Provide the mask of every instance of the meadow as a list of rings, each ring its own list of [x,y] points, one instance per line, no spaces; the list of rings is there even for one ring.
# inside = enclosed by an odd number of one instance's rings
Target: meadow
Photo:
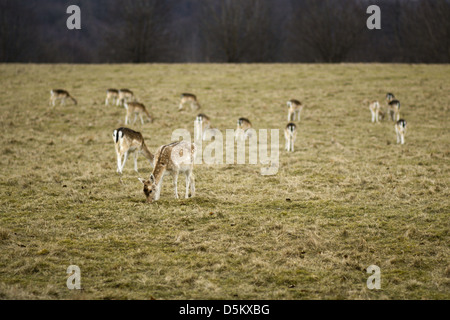
[[[294,299],[450,299],[449,227],[450,207],[450,144],[449,115],[450,69],[448,65],[341,64],[332,65],[282,64],[229,65],[225,64],[175,65],[58,65],[2,64],[0,68],[1,151],[0,184],[0,299]],[[155,122],[128,126],[142,133],[151,152],[170,141],[173,130],[183,128],[193,132],[196,112],[189,110],[178,112],[179,95],[184,92],[195,93],[214,126],[222,131],[235,128],[238,117],[248,117],[256,129],[280,129],[280,169],[276,176],[262,176],[258,165],[199,165],[195,167],[197,193],[195,198],[174,200],[170,177],[165,179],[160,201],[147,205],[138,177],[148,177],[152,169],[144,157],[139,158],[139,174],[133,170],[132,158],[127,162],[121,182],[117,173],[112,131],[124,125],[125,111],[122,107],[104,105],[106,88],[130,88],[154,117]],[[371,124],[369,108],[361,103],[365,99],[379,99],[385,109],[385,94],[392,91],[402,103],[401,116],[409,122],[405,146],[397,145],[393,121]],[[285,152],[283,130],[287,123],[287,102],[291,98],[305,103],[294,154]],[[67,89],[78,101],[78,105],[48,107],[50,89]],[[68,290],[66,269],[71,265],[80,266],[82,290]],[[368,290],[366,283],[370,264],[381,268],[381,290]],[[179,192],[184,191],[184,178],[179,179]]]

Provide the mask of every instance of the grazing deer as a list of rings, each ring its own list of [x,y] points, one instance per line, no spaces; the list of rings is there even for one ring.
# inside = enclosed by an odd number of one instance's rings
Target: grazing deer
[[[119,91],[116,89],[108,89],[106,93],[105,107],[109,105],[109,101],[112,100],[112,104],[114,105],[118,102],[117,101],[119,95]]]
[[[407,122],[403,119],[401,119],[396,122],[395,129],[397,137],[397,144],[401,143],[403,145],[405,142],[405,137],[407,126]]]
[[[128,125],[128,122],[130,118],[133,114],[135,115],[133,123],[134,125],[136,122],[138,114],[139,116],[142,124],[144,124],[143,114],[144,115],[145,114],[147,118],[148,118],[150,122],[154,122],[151,116],[148,112],[146,108],[143,104],[136,102],[125,102],[124,105],[127,112],[126,111],[125,125]]]
[[[392,121],[399,121],[400,119],[400,101],[396,100],[391,100],[393,101],[388,102],[388,106],[387,111],[389,114]]]
[[[61,100],[61,105],[64,105],[65,107],[65,101],[66,99],[70,99],[75,103],[73,104],[77,105],[77,100],[70,95],[68,91],[60,89],[54,89],[49,93],[51,93],[50,100],[50,104],[54,106],[56,105],[56,100]]]
[[[143,154],[150,162],[151,165],[153,166],[154,155],[150,152],[146,145],[143,137],[141,133],[132,130],[124,127],[118,129],[113,132],[113,136],[117,158],[117,173],[122,174],[124,167],[130,153],[133,153],[134,157],[134,168],[136,172],[138,172],[137,159],[139,154]],[[124,156],[123,162],[121,161]]]
[[[211,128],[211,125],[210,118],[204,114],[200,114],[196,117],[195,126],[195,130],[197,134],[196,139],[197,141],[201,139],[204,140],[206,135],[207,130]]]
[[[297,114],[299,122],[301,119],[301,113],[304,107],[300,101],[294,99],[287,102],[288,108],[288,121],[295,121],[295,117]]]
[[[189,102],[192,110],[198,110],[201,108],[196,96],[193,94],[188,93],[184,93],[181,95],[181,99],[179,107],[180,112],[182,109],[183,111],[183,106],[184,104]]]
[[[118,93],[118,97],[116,105],[118,105],[116,106],[122,105],[126,102],[130,101],[134,101],[135,99],[134,93],[131,90],[127,89],[120,89]]]
[[[177,187],[178,177],[179,173],[184,173],[186,177],[186,190],[185,199],[189,198],[189,188],[191,192],[191,197],[195,197],[195,179],[193,171],[194,167],[194,161],[197,149],[194,143],[183,141],[165,145],[160,147],[155,155],[153,172],[148,180],[138,178],[144,186],[144,193],[148,202],[159,201],[164,176],[168,174],[172,175],[174,188],[175,198],[179,199]]]
[[[293,123],[289,123],[285,129],[286,149],[286,151],[290,152],[294,152],[294,146],[297,134],[297,126]]]
[[[379,102],[377,101],[370,102],[368,102],[369,104],[369,108],[371,112],[372,118],[372,123],[377,123],[384,118],[384,114],[381,110],[381,107]]]
[[[241,140],[246,140],[246,139],[251,137],[252,135],[250,129],[252,129],[252,125],[250,121],[246,118],[239,118],[237,122],[237,128],[235,136],[236,140],[239,138],[243,139]]]

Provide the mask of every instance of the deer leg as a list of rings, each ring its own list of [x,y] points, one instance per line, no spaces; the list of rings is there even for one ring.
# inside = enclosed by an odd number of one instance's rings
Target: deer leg
[[[191,193],[191,197],[194,197],[195,195],[195,176],[193,172],[191,170],[189,174],[190,187]],[[186,190],[186,199],[188,196],[188,187]]]
[[[122,156],[118,151],[117,153],[117,173],[120,173],[121,175],[122,171],[121,160]]]
[[[188,199],[189,197],[190,180],[190,172],[186,172],[185,174],[186,182],[186,189],[185,198]]]
[[[134,152],[134,167],[136,172],[138,172],[138,166],[137,162],[138,156],[137,152]]]
[[[178,173],[174,173],[173,175],[173,179],[174,193],[176,199],[179,199],[177,187],[178,181]]]
[[[121,172],[122,172],[126,162],[128,158],[129,152],[127,151],[124,156],[124,158],[121,168]]]
[[[139,115],[141,122],[142,126],[144,123],[143,116],[141,115]]]
[[[136,123],[137,119],[137,114],[135,114],[134,121],[133,120],[133,125]]]

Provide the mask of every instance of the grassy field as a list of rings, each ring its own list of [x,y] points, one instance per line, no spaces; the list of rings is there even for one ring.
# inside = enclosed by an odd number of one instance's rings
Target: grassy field
[[[344,64],[332,65],[0,65],[1,185],[0,208],[0,299],[450,299],[449,229],[450,205],[450,141],[449,118],[450,67],[446,65],[387,65]],[[155,117],[155,122],[130,127],[142,132],[151,151],[169,142],[173,129],[186,128],[193,132],[196,111],[177,112],[180,92],[192,92],[198,96],[204,113],[210,116],[215,127],[221,130],[234,129],[238,117],[249,117],[256,129],[285,129],[287,117],[286,101],[293,98],[305,102],[295,153],[283,152],[284,136],[280,131],[280,170],[277,176],[260,176],[260,166],[244,165],[196,166],[197,197],[187,200],[174,200],[170,177],[166,178],[160,202],[146,205],[138,177],[148,177],[152,169],[143,157],[139,158],[140,174],[134,172],[131,158],[126,165],[121,185],[116,169],[112,132],[123,124],[125,113],[122,107],[104,107],[105,90],[110,87],[130,87]],[[397,145],[393,122],[371,123],[369,108],[361,104],[365,98],[383,101],[387,91],[393,92],[402,103],[402,115],[409,125],[405,146]],[[49,90],[54,88],[66,88],[78,99],[79,105],[48,107]],[[82,290],[67,290],[68,265],[80,266]],[[381,267],[381,290],[368,290],[366,284],[370,264]],[[179,190],[184,191],[184,178],[180,178]]]

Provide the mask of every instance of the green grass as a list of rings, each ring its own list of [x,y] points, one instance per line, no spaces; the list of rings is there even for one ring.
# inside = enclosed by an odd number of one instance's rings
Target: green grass
[[[0,299],[376,299],[450,299],[449,236],[450,197],[449,186],[449,116],[450,68],[446,65],[419,65],[344,64],[330,65],[0,65],[1,185],[0,210]],[[140,174],[134,173],[131,159],[126,165],[122,185],[116,172],[112,131],[122,125],[126,114],[122,107],[104,107],[105,90],[110,87],[130,87],[154,116],[155,123],[131,126],[143,134],[151,151],[168,142],[174,129],[185,128],[193,132],[195,113],[190,111],[178,112],[179,93],[194,92],[214,125],[221,130],[234,129],[237,117],[249,117],[257,129],[285,129],[287,114],[286,100],[296,98],[306,103],[294,154],[283,152],[284,138],[280,131],[280,169],[277,176],[260,176],[260,166],[196,166],[197,197],[189,200],[173,200],[170,178],[166,178],[160,202],[145,204],[141,185],[137,178],[149,176],[150,168],[143,156],[139,159]],[[361,103],[365,98],[383,101],[387,91],[394,93],[402,102],[402,116],[409,122],[405,146],[397,145],[392,121],[370,124],[370,111]],[[48,108],[49,91],[54,88],[66,88],[78,99],[79,106]],[[382,290],[368,291],[366,268],[374,263],[382,269]],[[66,286],[68,265],[80,266],[83,291],[69,291]],[[180,179],[179,191],[184,191],[184,179]]]

